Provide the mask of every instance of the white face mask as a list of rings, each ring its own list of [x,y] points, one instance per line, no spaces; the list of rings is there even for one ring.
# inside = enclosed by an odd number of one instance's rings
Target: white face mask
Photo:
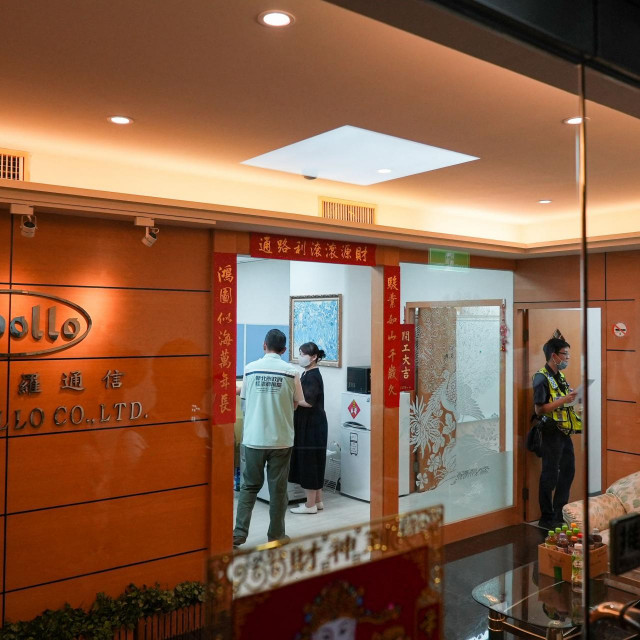
[[[567,368],[568,364],[569,364],[567,360],[561,359],[558,360],[560,361],[555,362],[556,366],[559,371],[561,371]]]
[[[300,366],[305,367],[305,368],[310,365],[312,360],[311,356],[304,354],[303,354],[299,356],[299,361]]]

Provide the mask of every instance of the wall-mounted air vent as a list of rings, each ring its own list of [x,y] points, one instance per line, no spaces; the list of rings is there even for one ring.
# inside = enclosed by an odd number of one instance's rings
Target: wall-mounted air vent
[[[376,205],[370,204],[323,197],[319,197],[319,215],[324,218],[349,222],[368,224],[374,224],[375,220]]]
[[[0,148],[0,179],[24,181],[29,179],[29,155],[25,152]]]

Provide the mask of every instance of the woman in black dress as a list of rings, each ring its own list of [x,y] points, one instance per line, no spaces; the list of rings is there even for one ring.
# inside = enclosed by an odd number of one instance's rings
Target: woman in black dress
[[[295,436],[288,481],[299,484],[305,489],[307,501],[290,510],[296,514],[314,514],[324,509],[322,492],[325,471],[328,428],[324,405],[324,390],[322,377],[318,365],[319,361],[325,357],[325,352],[312,342],[302,344],[299,350],[299,363],[305,370],[301,377],[301,382],[305,400],[299,403],[294,415]]]

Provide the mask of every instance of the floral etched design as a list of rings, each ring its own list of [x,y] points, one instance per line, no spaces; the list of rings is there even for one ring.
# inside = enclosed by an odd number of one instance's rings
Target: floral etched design
[[[436,306],[419,309],[416,326],[416,354],[418,373],[416,396],[409,409],[410,443],[418,457],[419,472],[416,477],[416,487],[421,491],[434,489],[444,480],[456,476],[456,431],[462,422],[473,422],[477,427],[467,444],[476,448],[480,457],[499,448],[499,416],[493,409],[492,390],[498,388],[500,361],[499,325],[500,321],[499,307],[487,306],[467,307]],[[486,419],[478,400],[481,396],[492,418]],[[495,408],[499,410],[499,396],[495,397]],[[457,363],[465,364],[458,371]]]

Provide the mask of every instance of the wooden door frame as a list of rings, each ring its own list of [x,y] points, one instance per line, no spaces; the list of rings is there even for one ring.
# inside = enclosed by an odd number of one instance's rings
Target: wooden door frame
[[[514,467],[518,467],[517,480],[517,493],[523,521],[525,517],[525,505],[524,492],[525,488],[526,450],[524,445],[529,425],[529,417],[526,413],[527,399],[526,395],[528,380],[526,380],[525,362],[525,348],[524,331],[528,330],[527,313],[528,309],[570,309],[581,310],[581,305],[579,301],[568,301],[566,302],[514,302],[513,309],[514,317],[513,321],[514,327],[513,339],[514,357],[514,376],[513,380],[514,418],[517,422],[516,429],[516,441],[520,444],[517,458],[514,462]],[[606,301],[589,300],[587,304],[587,308],[599,308],[601,312],[601,446],[600,454],[601,462],[601,487],[606,487],[607,467],[606,447],[607,427],[606,408],[607,388]],[[583,378],[584,370],[581,366],[580,378]],[[588,493],[588,482],[586,488]]]

